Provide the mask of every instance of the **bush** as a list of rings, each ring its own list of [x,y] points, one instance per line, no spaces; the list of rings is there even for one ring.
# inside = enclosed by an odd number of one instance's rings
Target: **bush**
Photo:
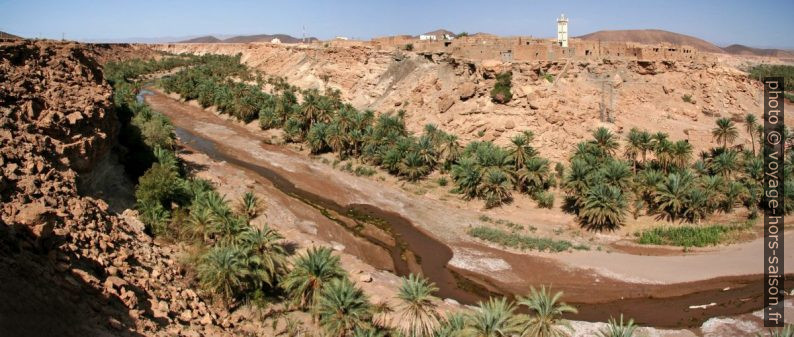
[[[783,77],[785,83],[794,83],[794,66],[790,65],[778,65],[760,64],[762,65],[757,65],[749,69],[748,72],[751,78],[761,81],[765,77],[773,77],[778,76]]]
[[[375,174],[376,173],[375,169],[365,166],[358,166],[354,171],[355,175],[360,176],[371,176]]]
[[[693,95],[687,94],[685,94],[682,96],[682,100],[687,103],[694,103],[692,96]]]
[[[702,227],[691,226],[671,227],[658,227],[638,233],[638,243],[650,245],[667,245],[687,247],[701,247],[717,245],[727,240],[730,233],[746,229],[748,226],[736,225],[732,226],[718,225],[713,225]]]
[[[532,194],[532,199],[535,200],[540,208],[545,208],[549,209],[553,208],[554,204],[554,196],[551,192],[545,191],[539,191]]]
[[[152,167],[145,172],[140,178],[135,193],[136,198],[139,203],[150,205],[158,204],[169,209],[172,202],[176,202],[181,200],[185,193],[183,190],[183,181],[177,172],[175,167],[155,163]]]
[[[447,178],[445,177],[439,177],[437,181],[438,185],[443,187],[446,186],[447,186],[448,182]]]
[[[503,104],[508,102],[512,99],[511,86],[512,77],[512,73],[508,71],[508,72],[501,73],[496,76],[497,81],[494,87],[490,93],[492,100],[497,103]]]
[[[468,229],[467,234],[473,237],[495,243],[504,247],[514,248],[522,250],[531,250],[557,252],[566,251],[570,249],[579,249],[588,250],[588,247],[581,245],[574,245],[569,241],[535,237],[523,235],[515,233],[510,233],[497,229],[481,226]]]
[[[407,51],[413,51],[414,47],[412,43],[409,43],[405,45],[404,48]]]

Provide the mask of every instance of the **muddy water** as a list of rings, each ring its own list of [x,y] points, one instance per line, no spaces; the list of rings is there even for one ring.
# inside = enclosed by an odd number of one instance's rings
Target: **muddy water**
[[[330,219],[386,250],[392,258],[396,275],[406,275],[413,273],[421,273],[437,284],[439,288],[438,296],[453,298],[463,303],[472,304],[488,295],[486,291],[473,284],[464,285],[465,280],[446,268],[447,263],[452,257],[452,251],[444,244],[420,231],[409,222],[398,214],[381,210],[369,205],[349,205],[344,207],[332,201],[312,193],[299,189],[292,183],[268,168],[236,159],[218,150],[212,142],[180,127],[176,127],[175,132],[180,141],[194,150],[204,153],[214,160],[223,161],[238,167],[254,172],[272,182],[274,186],[286,194],[291,196],[320,210]],[[390,233],[398,244],[392,245],[374,235],[370,235],[365,231],[347,225],[352,222],[359,226],[375,226]]]
[[[455,299],[465,304],[472,304],[492,294],[525,294],[530,285],[554,283],[556,289],[566,291],[565,301],[579,308],[579,314],[567,317],[576,320],[603,321],[622,313],[641,324],[659,327],[696,327],[710,317],[733,315],[750,312],[761,307],[761,278],[754,276],[742,276],[671,285],[651,285],[631,283],[601,277],[601,282],[595,281],[598,275],[562,268],[548,259],[499,251],[498,255],[504,258],[523,279],[521,283],[501,284],[494,275],[485,275],[463,270],[451,270],[447,264],[452,257],[452,252],[448,246],[415,227],[412,223],[397,213],[386,211],[370,205],[340,205],[328,198],[298,188],[281,174],[273,169],[244,160],[222,144],[218,144],[192,131],[193,124],[187,116],[172,115],[178,136],[184,144],[217,160],[226,162],[259,175],[270,181],[280,190],[300,201],[318,209],[331,220],[387,251],[393,262],[393,271],[399,275],[421,272],[440,287],[439,296]],[[214,122],[237,130],[235,125],[196,108],[202,119],[209,118]],[[385,232],[392,236],[392,240],[386,240],[370,232]],[[689,308],[694,305],[708,305],[704,308]],[[480,251],[493,248],[477,246]],[[368,226],[380,231],[366,231]]]

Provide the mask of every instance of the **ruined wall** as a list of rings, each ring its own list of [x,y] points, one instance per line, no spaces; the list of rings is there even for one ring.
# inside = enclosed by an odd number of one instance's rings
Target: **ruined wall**
[[[404,49],[406,45],[412,44],[414,51],[428,53],[447,53],[455,57],[477,60],[486,60],[491,59],[509,62],[572,60],[603,59],[670,60],[690,60],[703,61],[707,59],[709,55],[700,53],[692,47],[665,44],[655,45],[648,45],[620,42],[607,42],[571,39],[568,48],[561,47],[554,40],[542,39],[521,36],[517,37],[501,37],[489,35],[477,35],[463,37],[447,41],[423,41],[407,36],[398,36],[373,39],[369,44],[380,50]]]

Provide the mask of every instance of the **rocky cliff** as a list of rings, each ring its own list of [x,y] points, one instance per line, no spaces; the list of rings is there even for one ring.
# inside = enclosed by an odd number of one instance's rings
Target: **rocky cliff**
[[[77,189],[77,176],[91,171],[94,166],[113,146],[118,124],[111,102],[111,91],[96,60],[136,54],[129,46],[87,46],[67,43],[16,41],[0,43],[0,192],[0,330],[4,336],[83,336],[196,335],[199,331],[211,335],[224,335],[222,324],[229,328],[235,326],[224,314],[217,312],[191,289],[171,250],[156,243],[143,231],[143,227],[129,212],[122,216],[111,214],[105,201],[79,195]]]
[[[669,132],[672,139],[689,139],[697,152],[711,145],[710,131],[718,117],[729,117],[738,120],[747,112],[760,114],[761,87],[736,68],[715,62],[616,60],[581,61],[573,60],[505,63],[495,60],[478,62],[452,57],[447,54],[429,54],[381,51],[364,46],[290,46],[263,44],[172,44],[158,46],[160,50],[172,52],[235,54],[242,53],[243,62],[267,74],[286,77],[290,83],[305,88],[333,88],[341,90],[343,97],[362,109],[374,109],[379,112],[402,109],[407,111],[407,125],[411,131],[420,132],[425,124],[434,123],[444,130],[458,134],[463,141],[490,140],[506,145],[512,136],[528,128],[536,133],[535,145],[544,156],[558,160],[565,159],[578,141],[589,138],[592,130],[602,125],[621,133],[633,127]],[[496,81],[495,73],[512,71],[513,100],[505,104],[494,103],[489,94]],[[740,141],[749,145],[749,139],[744,135]],[[604,124],[602,114],[611,121]]]

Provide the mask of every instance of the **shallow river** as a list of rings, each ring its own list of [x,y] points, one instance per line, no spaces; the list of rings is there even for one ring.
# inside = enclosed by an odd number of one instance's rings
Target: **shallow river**
[[[527,285],[504,285],[490,276],[451,268],[448,264],[454,253],[447,245],[421,230],[400,214],[371,205],[363,204],[340,205],[333,200],[334,195],[321,195],[299,188],[277,169],[263,162],[241,157],[234,151],[195,130],[195,120],[200,117],[204,123],[215,123],[233,130],[245,131],[240,126],[195,107],[176,101],[156,92],[144,90],[141,95],[150,95],[158,101],[152,108],[168,115],[176,126],[176,134],[181,143],[192,150],[204,153],[214,160],[223,161],[269,180],[276,188],[297,200],[319,210],[331,220],[348,230],[385,250],[392,259],[394,268],[387,268],[399,275],[420,272],[437,284],[440,290],[437,295],[443,298],[451,298],[465,304],[473,304],[494,294],[526,293]],[[754,311],[761,307],[761,279],[754,277],[725,278],[675,285],[639,285],[619,281],[596,283],[593,279],[576,275],[557,266],[540,263],[535,256],[505,253],[531,270],[535,280],[546,278],[548,283],[567,284],[555,278],[571,277],[570,286],[554,287],[578,295],[574,297],[566,296],[565,301],[576,306],[580,313],[567,317],[576,320],[605,321],[622,313],[628,317],[633,317],[639,324],[660,327],[696,327],[710,317],[735,315]],[[588,291],[595,296],[601,291],[611,293],[622,293],[621,297],[595,303],[587,298]],[[366,226],[375,227],[390,234],[394,240],[384,240],[359,229]],[[182,116],[168,108],[170,104],[179,104],[181,109],[193,109],[197,116]],[[252,146],[262,146],[252,139]],[[706,308],[689,308],[706,304]],[[302,154],[292,153],[297,159]],[[345,224],[356,223],[355,228]]]

